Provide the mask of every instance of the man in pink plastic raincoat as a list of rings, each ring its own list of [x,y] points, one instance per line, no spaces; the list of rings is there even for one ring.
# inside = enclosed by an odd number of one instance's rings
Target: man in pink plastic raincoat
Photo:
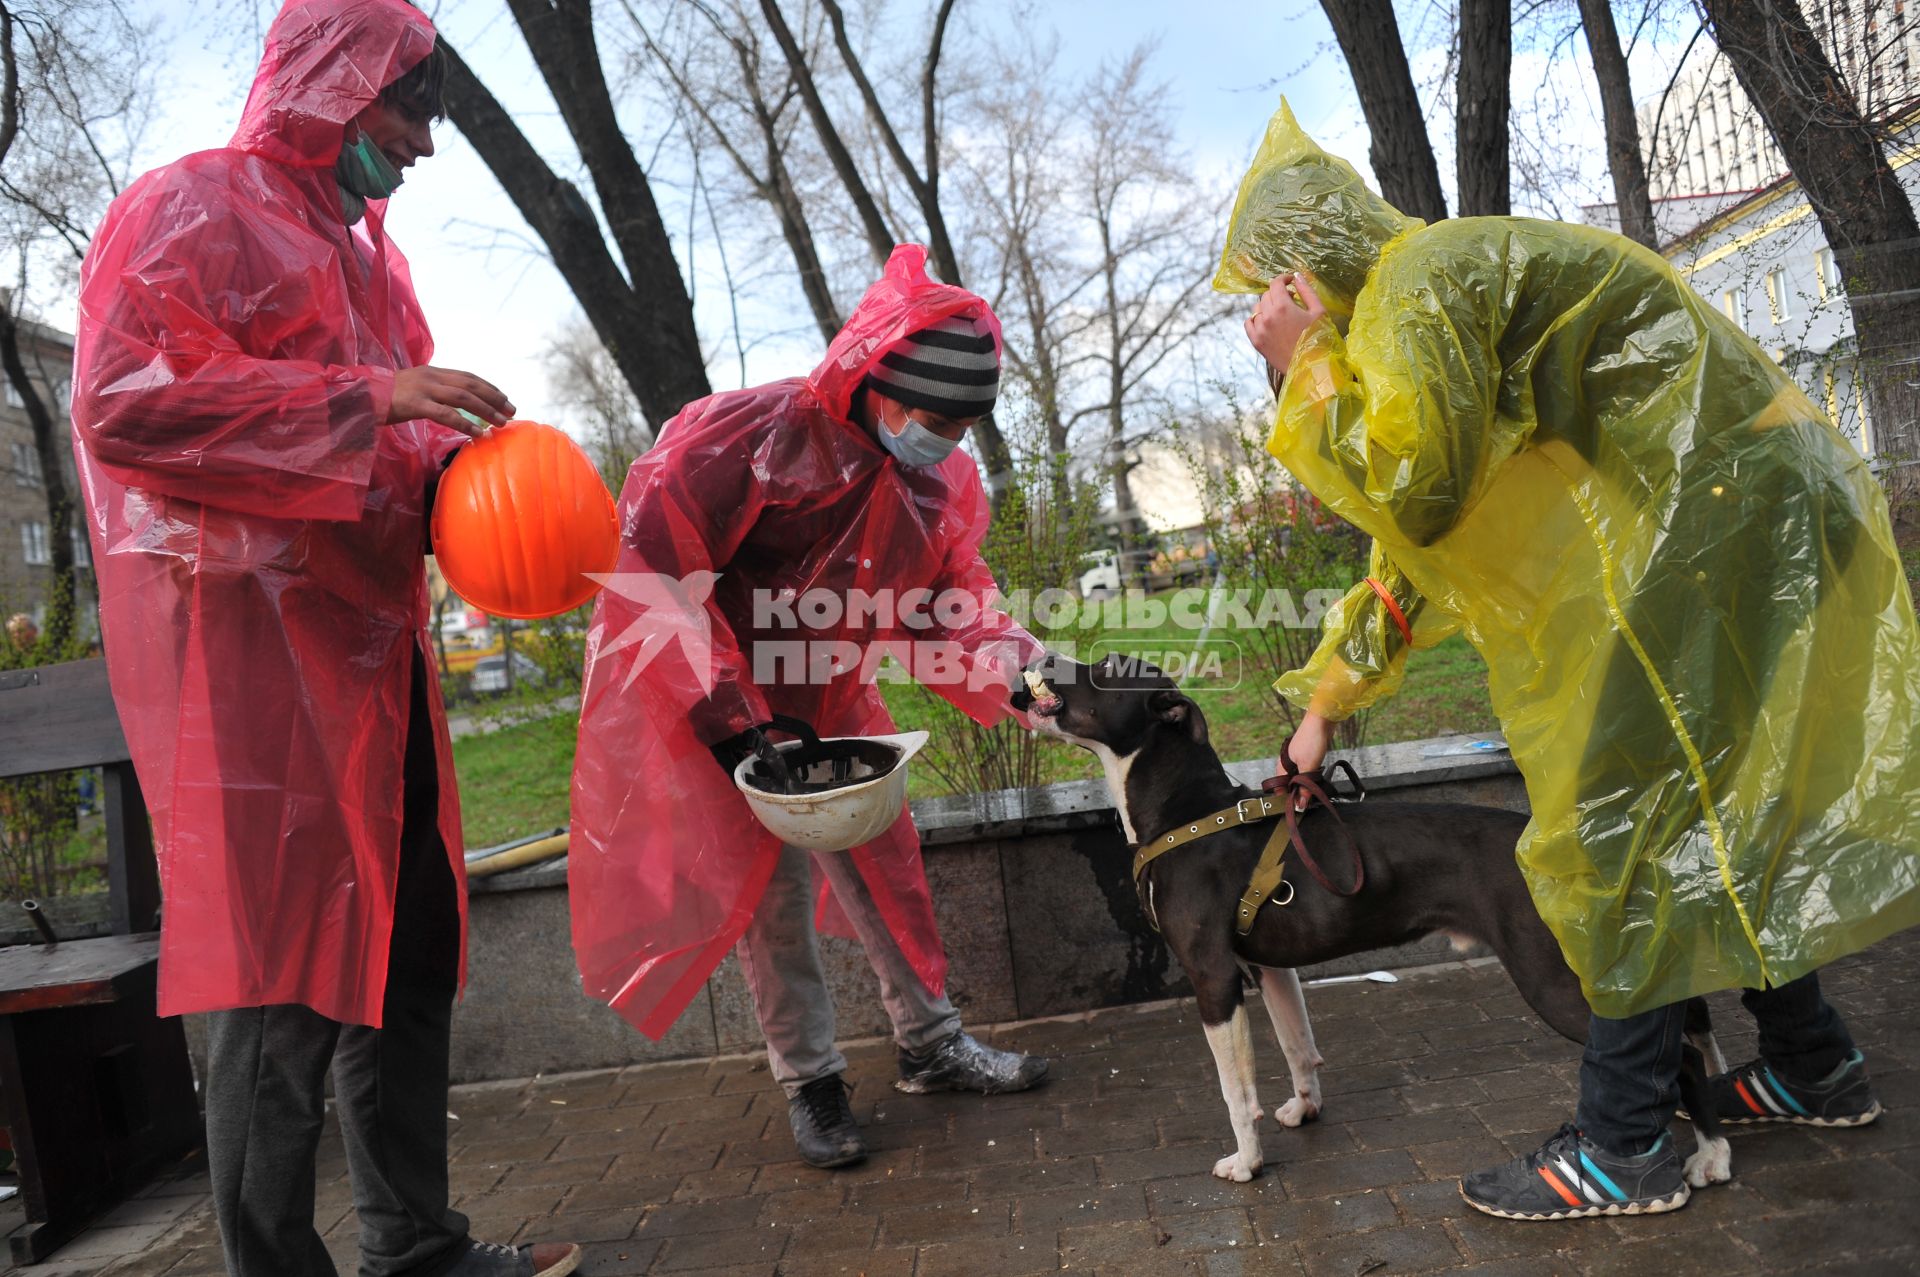
[[[1042,652],[1036,640],[991,606],[995,583],[979,552],[990,511],[974,461],[956,445],[997,398],[1000,325],[978,296],[927,278],[924,248],[901,245],[811,376],[714,396],[686,406],[631,469],[621,497],[622,555],[590,627],[573,798],[570,874],[575,946],[586,986],[650,1036],[662,1036],[736,944],[802,1156],[814,1166],[848,1165],[866,1153],[847,1098],[830,999],[817,948],[809,853],[784,845],[755,820],[731,779],[732,764],[754,750],[775,713],[807,721],[824,737],[890,733],[892,725],[871,674],[883,650],[982,724],[1006,717],[1010,681]],[[853,851],[811,857],[822,876],[819,918],[852,926],[877,974],[900,1054],[901,1090],[1020,1090],[1041,1080],[1046,1061],[985,1048],[965,1033],[943,990],[945,965],[913,824],[905,811],[883,837]]]
[[[445,62],[428,19],[399,0],[293,0],[276,18],[239,128],[228,147],[191,155],[142,177],[111,205],[83,266],[72,414],[112,686],[152,821],[163,886],[160,1013],[211,1012],[205,1095],[210,1176],[228,1269],[246,1277],[330,1277],[336,1270],[314,1226],[314,1170],[329,1062],[359,1215],[362,1277],[523,1277],[573,1271],[578,1246],[521,1251],[471,1241],[466,1218],[448,1207],[446,1106],[450,1015],[463,967],[465,892],[459,812],[447,734],[427,648],[424,558],[430,485],[463,436],[462,410],[498,424],[513,407],[481,378],[425,366],[432,344],[401,255],[380,230],[386,199],[415,160],[431,155]]]

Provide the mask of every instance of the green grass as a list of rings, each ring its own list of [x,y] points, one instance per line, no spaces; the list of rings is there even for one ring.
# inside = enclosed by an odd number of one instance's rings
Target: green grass
[[[566,824],[577,718],[567,713],[454,741],[467,846],[475,849]],[[1484,665],[1471,645],[1457,636],[1415,657],[1399,695],[1374,711],[1365,737],[1368,743],[1497,729],[1488,702]],[[1273,755],[1286,731],[1264,689],[1272,674],[1250,668],[1236,689],[1198,694],[1216,748],[1227,761]],[[1083,750],[1048,741],[1047,780],[1062,780],[1096,776],[1098,767]],[[919,711],[905,689],[882,685],[900,730],[915,730]],[[912,797],[922,797],[945,792],[925,768],[912,772]],[[1169,628],[1164,632],[1129,632],[1129,641],[1145,647],[1191,634]]]
[[[569,712],[484,734],[462,737],[452,743],[462,802],[463,835],[469,850],[484,847],[567,824],[570,780],[574,756],[577,715]]]

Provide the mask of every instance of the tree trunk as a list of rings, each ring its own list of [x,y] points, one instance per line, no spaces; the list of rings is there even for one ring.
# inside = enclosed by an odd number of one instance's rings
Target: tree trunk
[[[612,117],[596,53],[588,66],[557,65],[558,78],[546,68],[556,54],[538,21],[527,36],[556,100],[560,101],[574,135],[594,177],[632,275],[631,284],[614,259],[592,211],[573,184],[557,177],[502,107],[443,38],[449,62],[445,94],[451,116],[541,240],[636,397],[655,434],[686,403],[711,393],[685,287],[645,178]],[[599,99],[597,105],[568,101],[575,97]],[[608,153],[616,147],[626,149],[626,161]],[[557,20],[549,10],[539,21]]]
[[[1507,216],[1511,213],[1509,128],[1512,19],[1510,0],[1460,0],[1459,23],[1460,58],[1456,79],[1456,169],[1459,209],[1461,216]]]
[[[824,341],[829,344],[845,324],[829,288],[824,267],[820,259],[811,227],[783,159],[779,154],[777,135],[769,125],[765,136],[771,177],[769,198],[794,261],[804,295]]]
[[[1371,135],[1370,159],[1382,195],[1402,212],[1434,223],[1447,215],[1434,157],[1398,28],[1391,0],[1320,0],[1345,58]]]
[[[785,106],[769,103],[762,91],[757,47],[723,25],[712,10],[700,7],[719,37],[733,50],[746,90],[751,115],[765,151],[766,173],[758,172],[715,118],[704,95],[684,78],[673,57],[660,48],[628,4],[628,12],[650,55],[659,63],[680,94],[683,102],[701,119],[758,198],[765,200],[772,208],[795,263],[802,290],[825,342],[830,343],[844,322],[833,299],[804,206],[788,170],[779,124]]]
[[[1912,516],[1920,478],[1920,361],[1920,224],[1871,127],[1792,0],[1702,0],[1712,32],[1745,91],[1769,127],[1818,218],[1846,287],[1858,349],[1858,375],[1864,384],[1876,453],[1895,463],[1886,480],[1897,515]]]
[[[19,321],[10,311],[0,311],[0,367],[21,399],[31,427],[40,468],[48,516],[48,544],[51,573],[42,638],[50,649],[64,647],[73,632],[75,621],[75,571],[72,530],[72,499],[66,484],[62,450],[50,411],[26,368],[19,346]]]
[[[1579,0],[1582,22],[1601,99],[1608,154],[1621,233],[1652,250],[1659,247],[1631,88],[1629,71],[1608,0]]]
[[[1139,519],[1130,484],[1131,465],[1128,460],[1125,435],[1126,374],[1128,363],[1118,295],[1118,263],[1112,240],[1112,209],[1110,205],[1103,207],[1097,222],[1104,260],[1105,316],[1107,330],[1108,398],[1108,438],[1105,450],[1114,498],[1117,539],[1123,568],[1129,551],[1137,547],[1136,528]]]
[[[843,185],[864,229],[876,265],[884,266],[895,241],[829,114],[821,97],[810,67],[776,0],[761,0],[763,13],[791,68],[795,83],[833,168]]]

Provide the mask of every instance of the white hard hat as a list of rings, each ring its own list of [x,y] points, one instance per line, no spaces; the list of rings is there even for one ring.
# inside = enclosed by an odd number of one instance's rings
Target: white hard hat
[[[760,823],[787,844],[811,851],[844,851],[868,842],[882,834],[897,820],[907,800],[907,763],[930,739],[926,731],[881,736],[826,738],[819,743],[828,746],[842,742],[865,746],[879,746],[895,756],[890,768],[883,770],[873,763],[885,756],[867,749],[868,759],[852,759],[853,782],[811,793],[783,794],[762,789],[749,782],[748,775],[758,760],[753,755],[742,760],[734,769],[734,781]],[[795,781],[827,780],[835,763],[830,758],[792,768]],[[776,746],[783,754],[808,747],[807,741],[789,741]]]

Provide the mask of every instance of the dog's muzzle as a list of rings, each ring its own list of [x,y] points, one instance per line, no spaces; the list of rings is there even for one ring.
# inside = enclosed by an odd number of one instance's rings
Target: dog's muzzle
[[[1024,708],[1016,702],[1015,708],[1021,708],[1032,717],[1050,719],[1056,717],[1064,708],[1064,701],[1047,683],[1036,668],[1025,672],[1023,676],[1025,686],[1023,690],[1028,703]]]

